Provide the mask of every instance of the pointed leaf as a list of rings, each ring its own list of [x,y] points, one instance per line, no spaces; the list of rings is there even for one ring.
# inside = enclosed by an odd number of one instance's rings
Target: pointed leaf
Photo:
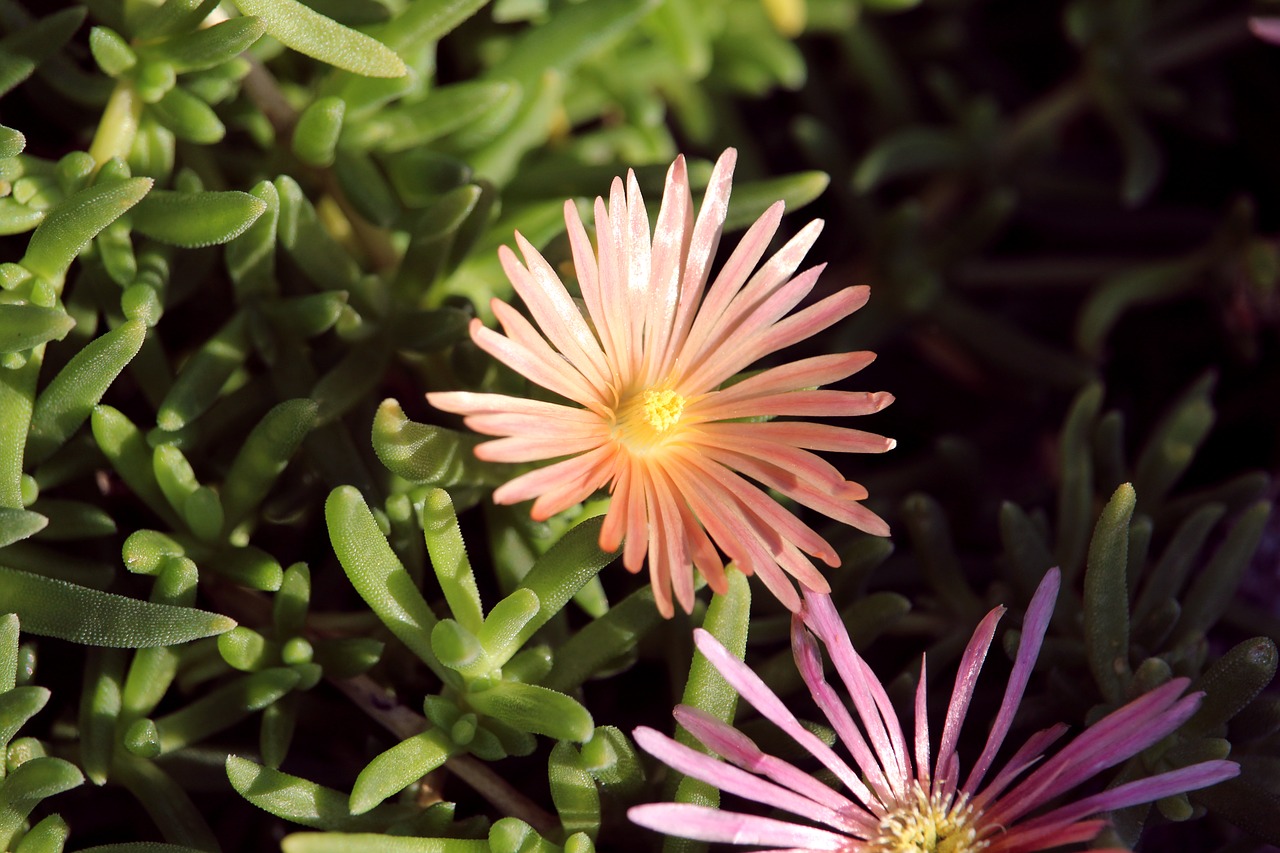
[[[430,637],[437,620],[410,576],[391,549],[359,491],[349,486],[333,489],[325,503],[325,516],[333,548],[351,583],[388,628],[439,675],[445,674],[431,649]]]
[[[192,608],[176,607],[137,600],[0,566],[0,612],[17,612],[26,632],[89,645],[122,648],[138,648],[178,644],[224,632],[237,624],[229,617]]]
[[[29,304],[0,304],[0,353],[23,352],[48,341],[63,339],[75,325],[75,320],[66,311],[59,308],[47,308]]]
[[[148,194],[153,184],[151,178],[131,178],[122,180],[101,182],[71,195],[53,208],[33,234],[25,254],[20,262],[23,267],[52,281],[60,280],[76,257],[102,229],[132,208]]]
[[[237,7],[245,14],[259,17],[265,25],[267,33],[290,48],[318,60],[354,73],[372,77],[400,77],[408,73],[404,63],[395,53],[377,40],[342,25],[295,0],[236,0]]]

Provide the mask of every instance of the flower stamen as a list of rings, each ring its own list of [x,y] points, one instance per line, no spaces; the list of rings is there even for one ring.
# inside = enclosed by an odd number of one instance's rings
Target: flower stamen
[[[879,832],[869,848],[880,853],[977,853],[989,845],[987,841],[979,840],[972,820],[974,811],[967,795],[956,795],[937,793],[929,796],[917,783],[914,787],[915,798],[898,804],[882,817]]]
[[[643,396],[644,414],[650,426],[660,435],[666,433],[679,422],[682,413],[686,402],[684,397],[669,389],[664,389],[659,391],[647,390]]]

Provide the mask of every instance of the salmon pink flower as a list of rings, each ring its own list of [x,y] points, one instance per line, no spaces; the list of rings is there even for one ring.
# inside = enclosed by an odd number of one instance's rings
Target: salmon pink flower
[[[686,612],[693,606],[693,566],[716,592],[726,589],[721,551],[747,574],[756,574],[787,607],[798,611],[802,601],[787,574],[809,590],[829,589],[810,556],[834,567],[840,562],[830,544],[767,494],[762,485],[830,517],[872,534],[888,535],[887,524],[859,503],[868,493],[811,451],[883,452],[893,441],[858,430],[800,421],[767,420],[779,416],[852,416],[876,412],[893,401],[890,394],[820,389],[862,369],[875,357],[867,352],[826,354],[771,367],[739,381],[729,381],[757,361],[830,327],[866,303],[868,287],[847,287],[791,314],[813,289],[822,267],[795,272],[822,228],[820,220],[810,223],[766,262],[759,264],[780,223],[784,203],[775,203],[754,223],[708,286],[728,206],[735,151],[720,156],[696,218],[684,158],[671,165],[653,233],[635,175],[614,179],[608,203],[595,199],[595,250],[573,202],[565,202],[565,218],[585,316],[548,262],[521,234],[514,235],[524,263],[507,246],[499,250],[501,264],[534,321],[497,299],[491,305],[505,335],[472,321],[474,342],[512,369],[565,400],[557,403],[488,393],[448,392],[427,394],[432,406],[463,415],[470,429],[499,439],[479,445],[476,456],[489,461],[522,463],[558,460],[519,476],[495,490],[494,500],[505,505],[533,499],[532,517],[544,520],[607,487],[613,497],[600,534],[600,547],[614,551],[625,541],[623,565],[637,573],[647,560],[658,607],[665,616],[673,614],[672,594]]]
[[[1060,724],[1033,735],[988,779],[1038,655],[1058,591],[1059,573],[1053,569],[1043,580],[1027,612],[1020,643],[1002,701],[984,747],[962,782],[956,744],[977,679],[1004,608],[996,608],[981,621],[961,659],[934,760],[926,710],[926,680],[923,662],[915,700],[914,743],[910,746],[883,686],[854,648],[828,595],[806,593],[804,610],[793,617],[793,649],[797,665],[817,704],[853,759],[854,767],[801,724],[759,677],[703,630],[697,631],[696,645],[741,696],[803,747],[847,789],[847,795],[817,780],[787,761],[764,753],[747,736],[700,710],[678,706],[674,717],[718,759],[643,727],[634,731],[637,744],[676,770],[726,791],[807,819],[805,824],[684,804],[651,804],[633,807],[628,814],[635,823],[669,834],[701,840],[762,846],[774,852],[812,850],[854,853],[1030,853],[1092,840],[1107,823],[1097,815],[1221,782],[1238,774],[1236,763],[1217,759],[1120,784],[1073,801],[1057,802],[1060,795],[1146,749],[1178,728],[1199,706],[1202,694],[1183,695],[1189,680],[1177,677],[1105,716],[1047,759],[1044,753],[1067,729]],[[853,703],[851,710],[825,679],[818,643],[823,643]]]

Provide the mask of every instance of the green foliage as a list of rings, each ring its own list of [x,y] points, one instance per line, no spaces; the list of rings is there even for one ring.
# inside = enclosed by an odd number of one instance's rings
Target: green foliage
[[[1256,401],[1274,397],[1262,359],[1273,353],[1278,263],[1267,199],[1203,197],[1178,172],[1233,133],[1202,95],[1232,77],[1258,82],[1230,90],[1244,117],[1268,90],[1265,66],[1242,52],[1241,9],[1075,0],[994,23],[987,4],[878,0],[231,0],[97,0],[51,12],[34,0],[0,0],[0,615],[0,784],[0,851],[82,851],[83,825],[116,833],[94,853],[185,853],[283,836],[284,851],[586,851],[654,846],[626,825],[626,806],[662,798],[714,803],[709,785],[652,772],[618,723],[668,725],[670,696],[751,729],[750,712],[690,644],[690,627],[705,626],[786,698],[802,689],[786,644],[792,620],[731,570],[727,596],[700,594],[693,614],[663,621],[644,582],[612,569],[598,542],[607,494],[543,522],[490,501],[493,489],[528,469],[476,459],[481,437],[421,402],[426,389],[529,394],[528,383],[480,353],[468,331],[513,293],[495,253],[519,229],[575,290],[562,206],[571,198],[583,213],[630,166],[650,203],[661,193],[667,163],[684,148],[695,194],[706,188],[710,158],[732,144],[741,155],[726,230],[740,231],[776,201],[827,218],[825,291],[870,280],[876,294],[867,310],[813,342],[814,352],[885,349],[874,378],[910,404],[898,458],[865,466],[872,499],[893,505],[900,547],[825,526],[845,565],[828,576],[856,647],[871,648],[895,701],[908,696],[919,650],[944,667],[977,618],[997,602],[1017,613],[1050,565],[1062,566],[1065,590],[1018,725],[1084,722],[1177,675],[1206,693],[1198,714],[1119,772],[1118,783],[1227,753],[1245,769],[1231,784],[1156,804],[1164,820],[1211,814],[1276,843],[1276,614],[1247,601],[1275,532],[1265,449],[1230,455],[1276,425]],[[1022,33],[1044,57],[1029,76],[995,31]],[[1149,808],[1115,815],[1115,846],[1134,841]],[[127,795],[155,826],[121,826],[111,811]],[[1160,319],[1193,306],[1199,339]],[[1270,131],[1243,124],[1257,151],[1275,149]],[[1002,441],[1015,432],[1038,449],[1020,457]],[[1265,189],[1269,161],[1240,162]]]

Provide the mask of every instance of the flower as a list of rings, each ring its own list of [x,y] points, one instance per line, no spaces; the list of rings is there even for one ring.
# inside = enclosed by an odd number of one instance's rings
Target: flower
[[[507,246],[498,250],[502,266],[532,315],[533,323],[499,299],[491,303],[505,336],[473,320],[470,333],[476,344],[531,381],[567,400],[568,404],[486,393],[444,392],[426,395],[433,406],[463,416],[471,430],[501,438],[479,445],[475,453],[484,460],[519,463],[565,458],[519,476],[495,490],[494,501],[507,505],[535,498],[531,516],[544,520],[607,486],[613,497],[598,540],[602,550],[615,551],[625,539],[624,566],[637,573],[647,558],[657,606],[666,617],[673,613],[672,594],[687,613],[693,605],[693,566],[716,592],[727,589],[720,550],[747,574],[756,574],[788,608],[798,610],[802,601],[787,574],[811,590],[828,591],[826,581],[808,557],[839,565],[831,545],[747,478],[862,531],[887,536],[888,525],[859,503],[868,493],[811,451],[884,452],[894,441],[853,429],[796,421],[752,421],[777,416],[853,416],[878,411],[893,401],[890,394],[818,389],[859,371],[875,358],[869,351],[820,355],[769,368],[726,386],[727,381],[760,359],[824,330],[864,305],[870,289],[849,286],[789,316],[813,289],[823,266],[794,273],[822,227],[814,220],[758,269],[785,207],[779,200],[753,224],[709,287],[708,280],[727,210],[736,151],[729,149],[718,159],[696,220],[684,158],[670,166],[653,236],[634,172],[612,183],[609,201],[595,199],[596,254],[573,202],[565,202],[565,216],[585,317],[551,266],[520,233],[515,235],[524,263]]]
[[[853,757],[856,769],[801,724],[761,679],[706,632],[696,631],[696,645],[740,695],[809,752],[847,788],[852,798],[822,783],[782,759],[765,754],[744,734],[696,708],[676,707],[675,718],[720,760],[642,726],[634,732],[637,744],[678,771],[732,793],[807,818],[814,826],[684,804],[648,804],[631,808],[628,816],[641,826],[694,839],[764,846],[776,850],[815,850],[884,853],[1027,853],[1093,839],[1107,823],[1098,814],[1211,785],[1238,774],[1237,764],[1223,760],[1209,761],[1130,782],[1030,815],[1060,795],[1161,740],[1188,719],[1199,706],[1202,693],[1183,695],[1189,680],[1176,678],[1103,717],[1047,759],[1045,752],[1068,728],[1059,724],[1031,736],[983,786],[1010,727],[1038,654],[1058,591],[1059,575],[1055,568],[1045,576],[1027,612],[1019,647],[1001,704],[982,752],[961,785],[957,741],[981,667],[1004,608],[993,609],[979,624],[962,657],[933,763],[926,709],[926,679],[923,661],[915,699],[914,750],[910,748],[883,686],[854,648],[828,595],[806,594],[805,610],[793,617],[793,649],[797,665],[817,704]],[[853,714],[825,678],[817,640],[823,642],[853,702]]]

